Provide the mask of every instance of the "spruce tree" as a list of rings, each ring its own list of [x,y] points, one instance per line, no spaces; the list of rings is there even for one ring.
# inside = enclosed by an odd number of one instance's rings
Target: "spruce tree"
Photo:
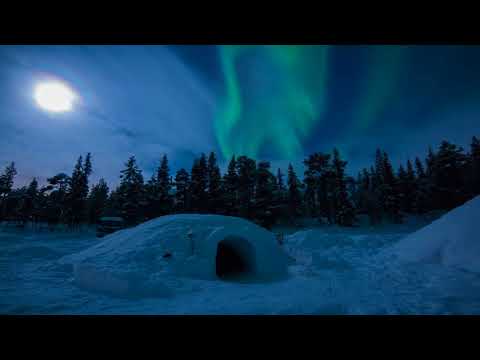
[[[463,203],[466,199],[466,195],[463,190],[465,184],[463,175],[465,170],[466,162],[467,158],[463,152],[463,148],[451,143],[447,141],[442,141],[432,166],[433,194],[431,195],[438,200],[437,206],[441,209],[449,210]]]
[[[384,165],[384,160],[382,152],[379,148],[376,150],[375,161],[375,172],[377,179],[378,184],[376,185],[381,186],[384,182],[384,172],[385,174]]]
[[[17,174],[17,171],[15,167],[15,163],[11,162],[5,169],[3,173],[0,176],[0,219],[6,218],[7,206],[7,198],[8,194],[12,191],[12,187],[14,182],[14,179]]]
[[[423,165],[421,161],[417,156],[415,159],[415,170],[417,178],[422,178],[426,176]]]
[[[88,191],[88,180],[93,170],[92,167],[91,157],[91,153],[87,153],[85,160],[83,172],[84,177],[84,181],[87,188],[87,193]]]
[[[19,208],[19,215],[21,219],[24,224],[28,221],[36,222],[38,218],[39,212],[39,205],[38,200],[39,194],[38,183],[35,177],[29,184],[27,188],[23,191],[23,194]]]
[[[277,169],[276,181],[278,194],[279,194],[278,197],[281,198],[285,196],[286,189],[285,184],[283,178],[283,173],[282,173],[280,168]]]
[[[171,183],[169,171],[168,160],[166,153],[162,158],[160,166],[157,170],[156,179],[155,177],[154,187],[156,191],[155,195],[153,199],[154,203],[154,213],[155,217],[156,217],[168,214],[172,211],[173,203],[173,199],[171,193]]]
[[[146,217],[150,219],[169,214],[173,209],[173,198],[171,192],[171,182],[169,173],[168,160],[167,155],[163,155],[159,166],[145,186],[145,193],[147,206],[146,207]]]
[[[87,200],[89,189],[88,183],[89,177],[92,172],[91,155],[92,154],[88,153],[83,163],[83,156],[79,157],[72,173],[72,175],[69,179],[69,186],[67,191],[65,200],[66,202],[66,210],[65,215],[70,226],[78,225],[86,220],[88,216]]]
[[[229,163],[227,173],[224,175],[222,184],[223,186],[223,203],[224,209],[223,213],[234,216],[238,214],[238,182],[237,165],[235,157],[233,155]]]
[[[189,174],[186,170],[182,168],[182,169],[178,170],[175,177],[175,189],[176,187],[175,196],[175,208],[176,212],[180,213],[184,213],[188,212],[190,207],[189,204],[190,192],[189,194],[190,188],[190,179]]]
[[[217,214],[221,213],[222,209],[222,194],[221,190],[222,180],[219,167],[217,163],[216,157],[214,152],[211,152],[208,159],[208,198],[209,212],[212,213]]]
[[[389,220],[395,223],[399,223],[402,221],[402,217],[400,213],[400,203],[397,190],[398,192],[397,180],[393,171],[393,168],[389,160],[387,153],[383,151],[383,181],[381,195],[382,193],[382,201],[384,210]]]
[[[335,223],[342,226],[352,226],[355,219],[355,211],[352,203],[350,200],[347,190],[345,174],[345,168],[348,162],[341,160],[339,152],[336,148],[333,151],[332,167],[333,171],[333,198]]]
[[[292,164],[289,164],[287,177],[288,193],[287,202],[288,214],[291,221],[294,222],[302,215],[302,197],[300,189],[301,188],[301,184],[293,168]]]
[[[406,201],[406,207],[405,211],[409,213],[414,213],[415,202],[417,190],[417,180],[413,166],[410,160],[408,158],[407,163],[406,181],[407,180],[406,186],[406,190],[407,190],[405,199]]]
[[[270,163],[266,161],[262,161],[258,163],[256,174],[256,180],[254,201],[255,211],[254,218],[263,226],[270,229],[274,222],[274,187],[276,184],[276,178],[270,171]]]
[[[64,173],[60,173],[50,178],[47,178],[48,185],[43,189],[43,193],[46,194],[46,198],[44,210],[44,218],[50,225],[54,225],[60,222],[66,222],[67,220],[68,207],[67,194],[71,181],[70,177]]]
[[[400,207],[402,211],[406,211],[407,207],[408,207],[407,202],[407,195],[408,189],[407,181],[408,183],[407,177],[407,173],[404,168],[403,165],[400,165],[397,174],[397,180],[398,178],[397,186],[398,184],[397,189],[400,203]]]
[[[195,159],[191,172],[191,203],[192,211],[198,213],[206,213],[208,210],[208,194],[207,190],[208,182],[208,174],[207,163],[206,159],[205,154],[202,153],[199,159]]]
[[[164,215],[170,213],[172,209],[172,200],[171,191],[172,183],[170,177],[169,171],[168,160],[167,155],[163,155],[160,167],[158,170],[157,177],[159,185],[160,199],[160,215]]]
[[[368,191],[367,206],[367,210],[370,220],[370,225],[375,225],[381,222],[383,217],[382,193],[383,183],[382,179],[381,170],[377,170],[378,166],[374,169],[373,165],[370,169],[370,190]],[[384,166],[382,165],[380,169]]]
[[[472,197],[480,194],[480,141],[477,137],[473,136],[472,141],[470,147],[470,155],[469,153],[470,161],[470,170],[468,174],[469,181],[469,185],[470,197]]]
[[[135,225],[144,220],[144,216],[143,209],[146,204],[144,196],[145,195],[144,188],[144,182],[143,175],[136,162],[135,156],[131,156],[125,164],[125,169],[122,170],[120,178],[121,180],[120,184],[116,191],[116,204],[121,215],[125,220],[128,225]]]
[[[407,213],[413,213],[416,206],[416,201],[418,186],[417,181],[411,160],[407,160],[407,170],[404,169],[402,165],[400,165],[397,178],[397,184],[398,194],[401,206],[401,210]]]
[[[333,203],[332,182],[333,174],[329,154],[315,153],[304,160],[304,164],[307,168],[304,175],[304,182],[306,186],[305,197],[306,207],[310,216],[317,217],[327,217],[331,224],[333,221]]]
[[[306,168],[304,175],[304,182],[306,189],[305,188],[304,198],[306,214],[309,216],[314,217],[318,216],[317,197],[317,190],[319,181],[319,177],[314,168],[313,154],[303,161]]]
[[[0,175],[0,194],[3,198],[4,197],[12,190],[13,182],[14,184],[14,179],[17,174],[17,171],[15,167],[15,163],[11,162],[4,170],[3,174]]]
[[[88,219],[90,224],[96,224],[102,216],[107,208],[107,204],[109,193],[109,188],[107,184],[103,178],[101,178],[98,183],[92,186],[90,193],[88,197],[88,202],[89,214]]]
[[[120,194],[118,193],[119,187],[115,189],[110,191],[110,192],[107,199],[106,206],[106,207],[102,215],[105,216],[111,216],[118,217],[122,216],[121,209],[121,205]]]
[[[431,147],[432,146],[429,146],[426,161],[426,176],[430,178],[432,177],[434,164],[435,163],[436,155],[433,151]]]
[[[241,156],[237,159],[236,163],[238,178],[238,202],[239,216],[249,219],[253,218],[254,197],[256,173],[256,164],[255,160],[251,159],[246,156]]]
[[[72,173],[70,180],[69,189],[66,197],[67,207],[66,211],[67,211],[68,222],[71,227],[79,223],[82,215],[83,206],[84,184],[83,157],[80,155]]]
[[[357,182],[357,189],[355,199],[357,213],[363,214],[367,214],[367,207],[368,193],[370,190],[370,175],[367,169],[365,168],[360,172],[358,173]]]
[[[413,207],[415,213],[422,214],[428,211],[431,203],[429,195],[430,191],[429,183],[429,179],[428,179],[422,163],[420,159],[416,156],[415,163],[416,181],[414,205]]]
[[[273,191],[274,191],[274,217],[278,219],[284,219],[287,215],[287,201],[286,203],[287,195],[287,190],[283,179],[284,175],[278,167],[275,184]]]

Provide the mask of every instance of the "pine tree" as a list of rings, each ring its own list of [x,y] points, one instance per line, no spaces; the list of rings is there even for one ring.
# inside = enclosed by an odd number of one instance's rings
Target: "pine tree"
[[[350,200],[347,190],[345,174],[346,161],[341,160],[339,152],[336,148],[333,151],[333,159],[332,163],[333,173],[333,199],[335,223],[342,226],[352,226],[355,219],[355,213],[354,208]]]
[[[202,153],[199,159],[195,159],[191,172],[191,203],[192,211],[198,213],[206,213],[208,209],[208,194],[207,190],[208,182],[208,174],[207,163],[206,159],[205,154]]]
[[[190,192],[189,194],[190,186],[190,179],[189,174],[186,170],[182,168],[182,169],[178,170],[175,177],[175,189],[176,187],[175,196],[175,206],[176,212],[180,213],[184,213],[188,212],[190,208],[189,204]]]
[[[302,215],[302,198],[300,190],[301,184],[293,168],[292,164],[289,164],[288,171],[287,186],[288,184],[288,199],[287,197],[288,213],[289,217],[293,222]]]
[[[254,201],[255,211],[255,219],[263,226],[270,229],[274,222],[274,187],[276,184],[276,178],[270,171],[270,163],[266,161],[260,161],[258,165],[256,173],[256,181]]]
[[[221,184],[222,180],[219,167],[218,168],[216,157],[214,152],[211,152],[208,159],[208,196],[209,212],[212,213],[217,214],[221,213],[222,207],[222,201]]]
[[[241,156],[237,159],[236,163],[238,178],[238,202],[239,216],[249,219],[253,218],[254,193],[255,189],[256,168],[256,164],[255,160],[251,159],[246,156]]]
[[[234,216],[238,214],[238,182],[237,165],[235,157],[233,155],[229,163],[227,173],[224,175],[222,184],[223,190],[223,200],[224,212],[226,215],[230,215]]]
[[[145,218],[142,210],[146,204],[144,197],[145,194],[144,189],[144,181],[142,173],[136,162],[135,156],[131,156],[125,164],[125,169],[121,171],[121,181],[119,186],[116,191],[116,202],[120,213],[128,225],[134,225],[140,223]]]

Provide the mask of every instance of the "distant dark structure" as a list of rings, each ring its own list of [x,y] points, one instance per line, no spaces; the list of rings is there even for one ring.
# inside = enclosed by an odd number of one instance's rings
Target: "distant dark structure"
[[[122,217],[103,217],[101,218],[100,218],[98,223],[97,226],[96,236],[100,238],[112,233],[113,233],[124,228],[125,228],[125,223]]]

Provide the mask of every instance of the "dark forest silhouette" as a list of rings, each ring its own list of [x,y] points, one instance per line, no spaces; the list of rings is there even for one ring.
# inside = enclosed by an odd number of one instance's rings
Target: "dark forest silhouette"
[[[246,156],[232,157],[225,174],[221,174],[215,154],[211,152],[208,157],[204,154],[195,160],[190,171],[181,168],[173,177],[170,173],[167,156],[163,155],[159,167],[149,180],[145,181],[134,156],[130,157],[121,173],[119,185],[111,192],[103,179],[89,188],[89,178],[93,170],[91,153],[79,158],[71,175],[60,173],[47,179],[47,185],[40,187],[35,177],[27,187],[13,189],[14,178],[17,173],[13,161],[0,175],[0,220],[17,222],[20,226],[30,223],[67,224],[72,229],[82,224],[96,224],[101,216],[122,216],[129,226],[163,215],[179,213],[203,213],[238,216],[252,220],[267,228],[278,223],[295,224],[300,217],[312,217],[326,223],[347,226],[354,226],[358,215],[367,214],[372,225],[384,222],[401,223],[404,214],[421,214],[434,210],[449,210],[480,194],[480,141],[473,136],[469,151],[447,141],[442,141],[437,150],[429,149],[425,161],[418,158],[401,165],[395,172],[386,152],[377,149],[374,164],[369,168],[364,168],[355,179],[346,175],[346,163],[335,148],[331,154],[317,152],[307,157],[303,162],[305,169],[303,182],[299,179],[290,163],[287,174],[278,169],[274,174],[268,161],[256,161]]]

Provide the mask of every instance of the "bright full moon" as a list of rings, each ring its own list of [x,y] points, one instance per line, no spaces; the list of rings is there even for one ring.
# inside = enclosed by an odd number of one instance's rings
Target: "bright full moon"
[[[56,82],[47,82],[38,84],[35,88],[34,97],[38,105],[42,108],[49,111],[54,112],[64,112],[71,111],[73,107],[74,102],[77,97],[75,93],[66,85],[60,82],[54,81]]]

